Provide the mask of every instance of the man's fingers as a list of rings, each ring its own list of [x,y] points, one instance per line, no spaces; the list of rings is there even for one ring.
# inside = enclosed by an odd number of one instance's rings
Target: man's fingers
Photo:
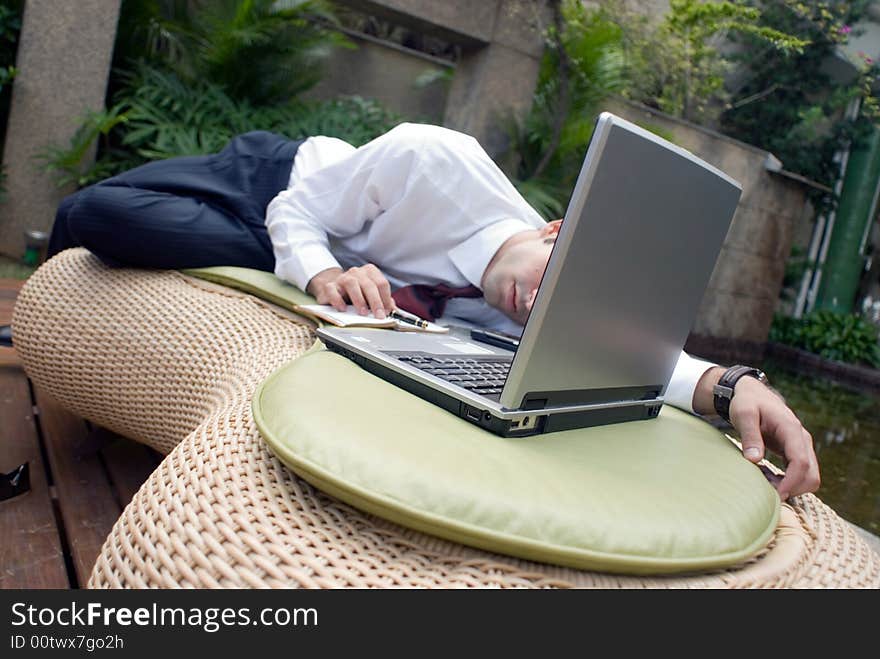
[[[316,296],[320,304],[330,304],[339,311],[344,311],[348,302],[354,306],[358,313],[365,315],[372,311],[375,317],[383,319],[395,306],[391,293],[390,284],[378,268],[371,264],[352,268],[340,274],[338,269],[329,269],[313,277],[308,287],[322,283]],[[320,282],[321,278],[332,278],[332,281]]]
[[[817,489],[820,483],[818,462],[815,455],[812,438],[795,415],[780,398],[756,380],[743,378],[738,382],[736,393],[730,404],[730,420],[740,433],[744,455],[750,460],[757,463],[764,454],[765,444],[786,459],[786,471],[784,477],[775,485],[782,499]]]
[[[791,496],[802,493],[800,486],[807,472],[809,462],[800,457],[792,460],[788,461],[783,479],[777,487],[780,498],[784,501]]]
[[[757,463],[764,457],[764,442],[760,430],[760,420],[757,408],[749,407],[735,412],[731,411],[731,420],[736,428],[739,432],[744,455],[749,461]]]
[[[371,307],[375,316],[377,308],[384,312],[388,312],[396,307],[395,303],[391,295],[391,287],[381,270],[372,263],[369,263],[358,269],[365,279],[369,281],[376,289],[378,296],[378,306],[374,306],[371,302]],[[363,290],[367,291],[366,284]],[[367,301],[371,299],[368,294]]]
[[[784,500],[789,497],[817,490],[821,482],[818,464],[812,446],[812,438],[808,432],[798,425],[797,427],[788,428],[784,431],[787,435],[786,452],[787,465],[785,475],[778,487],[780,497]]]
[[[366,315],[368,311],[367,305],[361,290],[361,283],[355,275],[345,275],[338,280],[343,289],[347,295],[351,303],[360,315]]]
[[[367,304],[375,317],[381,319],[385,318],[386,310],[376,284],[370,279],[364,279],[361,283],[361,290]]]
[[[803,492],[815,492],[821,487],[821,480],[820,469],[817,456],[814,449],[813,439],[808,431],[804,428],[805,441],[809,447],[810,463],[810,467],[805,480]]]
[[[318,302],[322,304],[329,304],[339,311],[345,311],[347,307],[347,304],[336,283],[329,283],[324,287],[323,292],[324,292],[323,299],[319,298]]]
[[[378,268],[374,267],[366,272],[376,287],[380,298],[381,306],[386,312],[396,307],[395,303],[392,297],[390,284]]]

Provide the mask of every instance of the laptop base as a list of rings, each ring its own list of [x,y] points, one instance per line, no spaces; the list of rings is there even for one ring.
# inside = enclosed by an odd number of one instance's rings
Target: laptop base
[[[494,434],[504,437],[523,437],[552,432],[631,421],[654,419],[658,416],[661,406],[657,403],[648,405],[643,401],[635,401],[630,405],[572,412],[568,413],[555,411],[552,415],[534,409],[534,415],[526,416],[520,421],[496,417],[490,410],[480,409],[432,387],[426,385],[345,348],[325,340],[325,344],[328,349],[349,359],[367,371]]]

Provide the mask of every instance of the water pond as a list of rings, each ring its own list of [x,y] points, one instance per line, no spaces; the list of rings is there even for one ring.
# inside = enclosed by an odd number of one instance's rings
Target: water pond
[[[781,392],[813,437],[822,477],[822,486],[816,494],[841,516],[876,535],[880,535],[880,395],[876,392],[860,392],[821,378],[794,373],[773,362],[768,362],[764,367],[774,386]]]

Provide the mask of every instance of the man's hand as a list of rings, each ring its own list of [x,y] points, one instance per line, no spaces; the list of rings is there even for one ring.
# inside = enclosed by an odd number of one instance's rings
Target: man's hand
[[[820,484],[818,461],[814,451],[812,437],[792,411],[774,391],[753,377],[745,376],[737,381],[729,412],[731,423],[740,435],[744,456],[756,464],[764,458],[765,446],[786,459],[786,472],[784,478],[775,485],[783,501],[792,496],[817,490]],[[694,393],[694,410],[699,414],[714,414],[712,388],[719,380],[725,369],[717,367],[707,371],[700,380]]]
[[[344,272],[339,268],[330,268],[319,273],[310,280],[307,286],[307,292],[317,299],[317,303],[330,305],[340,311],[344,311],[348,303],[352,304],[362,316],[371,312],[376,318],[383,319],[395,306],[391,293],[390,284],[380,270],[373,263],[358,267],[354,267]]]

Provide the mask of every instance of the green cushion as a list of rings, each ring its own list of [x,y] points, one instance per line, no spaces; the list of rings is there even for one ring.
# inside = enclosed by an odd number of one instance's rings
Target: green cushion
[[[278,278],[272,273],[248,268],[228,266],[218,266],[205,268],[182,270],[186,274],[231,287],[252,294],[289,310],[293,310],[293,306],[299,304],[316,304],[315,299],[298,288]]]
[[[308,354],[276,371],[256,391],[253,402],[254,416],[269,446],[289,468],[317,487],[353,505],[396,522],[455,541],[524,558],[588,569],[633,573],[661,573],[724,567],[744,560],[766,545],[776,527],[780,500],[761,474],[723,435],[699,419],[667,406],[658,419],[557,433],[525,439],[503,439],[487,433],[375,377],[318,345]],[[267,272],[235,267],[188,269],[186,273],[248,292],[291,310],[293,304],[315,303],[311,297]]]
[[[523,439],[508,439],[496,437],[364,371],[346,359],[322,349],[316,349],[277,370],[258,388],[253,400],[254,415],[265,440],[285,465],[314,486],[356,507],[409,527],[484,549],[535,560],[587,569],[631,573],[662,573],[722,567],[742,561],[766,545],[777,524],[780,501],[761,473],[723,435],[702,420],[666,405],[658,419],[555,433]]]

